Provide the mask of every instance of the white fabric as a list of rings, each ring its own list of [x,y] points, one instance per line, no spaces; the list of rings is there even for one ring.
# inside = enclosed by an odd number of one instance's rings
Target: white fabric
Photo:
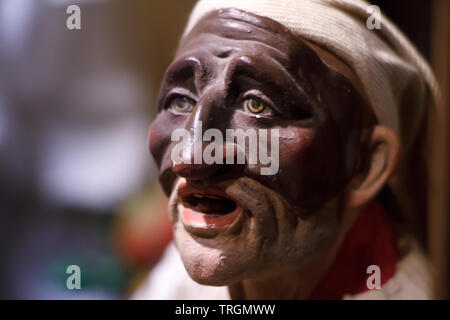
[[[315,43],[334,53],[353,69],[362,83],[364,91],[379,122],[397,132],[402,140],[404,150],[408,149],[415,138],[424,114],[424,109],[431,104],[427,97],[437,101],[438,87],[429,66],[405,36],[385,17],[381,17],[381,29],[369,30],[366,23],[370,15],[367,11],[370,4],[361,0],[200,0],[193,10],[184,34],[186,35],[203,16],[212,11],[232,7],[270,18],[280,23],[300,37]],[[431,95],[427,95],[427,86]]]
[[[407,248],[405,254],[397,264],[395,275],[384,284],[381,289],[369,290],[359,294],[353,295],[347,295],[342,298],[346,300],[426,300],[433,299],[432,288],[432,274],[430,265],[422,250],[416,241],[409,236],[399,239]],[[400,243],[399,247],[403,246]]]
[[[134,300],[228,300],[229,296],[227,287],[218,287],[201,285],[192,280],[188,274],[181,260],[180,255],[172,242],[167,248],[162,258],[131,297]]]

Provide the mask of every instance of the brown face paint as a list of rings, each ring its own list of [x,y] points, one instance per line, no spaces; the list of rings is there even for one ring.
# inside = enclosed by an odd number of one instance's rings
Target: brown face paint
[[[328,66],[307,43],[298,38],[276,21],[234,9],[226,9],[211,13],[202,19],[187,36],[182,39],[174,61],[168,69],[161,87],[158,103],[159,113],[150,130],[150,149],[160,171],[160,181],[166,193],[170,193],[176,176],[183,176],[190,182],[206,185],[244,176],[254,179],[281,195],[302,214],[317,210],[332,198],[340,193],[353,174],[359,157],[362,120],[362,100],[348,79]],[[193,131],[194,119],[203,121],[203,129],[216,128],[225,133],[226,129],[245,128],[278,128],[280,132],[280,168],[277,174],[270,176],[261,176],[258,166],[218,165],[186,165],[174,168],[171,163],[171,151],[175,144],[171,139],[172,132],[179,127]],[[268,99],[275,113],[270,116],[257,118],[240,110],[242,98],[249,91],[256,92]],[[196,105],[190,113],[176,114],[167,108],[173,97],[182,95],[193,101]]]

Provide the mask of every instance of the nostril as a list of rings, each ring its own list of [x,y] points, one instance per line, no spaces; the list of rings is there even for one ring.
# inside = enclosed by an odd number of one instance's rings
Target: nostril
[[[220,168],[216,171],[213,174],[214,177],[221,176],[229,174],[232,170],[231,166],[229,165],[224,165],[224,166]]]
[[[182,163],[178,164],[172,164],[172,172],[178,176],[183,177],[190,180],[199,180],[208,178],[213,175],[216,171],[220,170],[223,165],[219,164],[186,164]]]
[[[194,163],[196,159],[192,155],[196,155],[194,151],[190,152],[192,157],[188,163],[178,162],[172,162],[171,167],[173,173],[178,176],[191,180],[196,180],[196,181],[209,179],[220,180],[230,179],[239,177],[243,172],[246,164],[237,164],[238,160],[237,157],[237,153],[234,148],[231,154],[227,149],[226,146],[223,146],[222,160],[218,163],[214,162],[209,164],[205,163],[203,158],[201,163],[198,164]],[[226,157],[232,157],[233,164],[227,164],[230,159]]]
[[[220,179],[223,180],[227,179],[236,178],[242,173],[244,169],[244,165],[236,164],[232,164],[234,165],[224,165],[213,173],[212,177],[216,180]]]
[[[215,181],[236,178],[244,171],[244,165],[236,164],[232,165],[216,164],[186,164],[183,163],[179,164],[172,164],[172,170],[175,175],[185,178],[189,180],[199,180],[214,179]]]

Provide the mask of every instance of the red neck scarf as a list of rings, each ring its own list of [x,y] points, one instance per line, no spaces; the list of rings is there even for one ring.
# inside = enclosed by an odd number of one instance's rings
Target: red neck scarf
[[[329,271],[313,292],[309,299],[314,300],[321,300],[330,299],[337,300],[342,299],[344,295],[348,294],[353,295],[369,290],[366,284],[367,280],[371,273],[367,274],[367,267],[371,265],[379,265],[381,272],[381,285],[387,282],[395,273],[395,266],[399,258],[399,253],[396,244],[396,240],[388,221],[384,214],[382,207],[377,202],[372,202],[362,210],[359,216],[347,235]]]

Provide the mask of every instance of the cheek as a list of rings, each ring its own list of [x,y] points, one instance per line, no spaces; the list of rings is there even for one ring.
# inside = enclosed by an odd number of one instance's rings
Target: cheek
[[[157,122],[155,122],[150,126],[149,133],[149,148],[150,152],[158,165],[159,166],[161,161],[163,148],[167,139],[167,136],[161,130],[159,127]]]
[[[310,153],[314,143],[316,135],[314,130],[310,129],[298,128],[288,128],[281,131],[280,136],[280,148],[281,164],[288,168],[298,168],[299,161],[301,162]]]
[[[316,169],[319,165],[320,159],[317,158],[314,146],[316,139],[316,135],[315,130],[299,128],[293,128],[284,130],[283,134],[280,134],[280,167],[283,168],[280,177],[285,182],[282,184],[298,194],[305,191],[310,184],[313,176],[312,172],[316,172]]]
[[[325,204],[330,198],[338,192],[341,185],[343,170],[338,170],[342,161],[342,154],[332,140],[327,138],[314,129],[300,128],[285,128],[280,136],[280,168],[284,169],[277,175],[284,192],[298,208],[307,211],[311,211],[319,208]]]
[[[166,111],[162,111],[153,122],[150,127],[149,132],[149,149],[159,168],[164,167],[164,163],[161,162],[166,158],[165,153],[170,152],[169,148],[171,143],[171,136],[173,132],[176,128],[183,128],[186,121],[183,117],[174,115]]]

